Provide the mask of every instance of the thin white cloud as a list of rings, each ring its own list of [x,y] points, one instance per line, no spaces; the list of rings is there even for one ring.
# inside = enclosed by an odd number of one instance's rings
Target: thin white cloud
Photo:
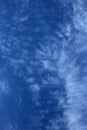
[[[10,87],[6,81],[0,81],[0,93],[3,94],[9,94],[11,90]]]

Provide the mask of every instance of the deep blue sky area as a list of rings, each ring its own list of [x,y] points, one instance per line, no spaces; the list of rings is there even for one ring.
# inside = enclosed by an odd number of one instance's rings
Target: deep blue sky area
[[[23,0],[0,0],[0,130],[87,130],[87,111],[86,113],[87,105],[87,61],[87,24],[87,10],[85,6],[86,2],[85,0]]]

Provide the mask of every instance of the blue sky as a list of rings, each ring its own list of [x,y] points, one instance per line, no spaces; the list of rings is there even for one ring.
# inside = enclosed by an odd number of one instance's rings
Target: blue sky
[[[67,1],[63,0],[24,0],[9,0],[9,2],[5,0],[1,0],[0,3],[0,129],[3,130],[87,130],[87,114],[86,110],[87,106],[87,94],[86,90],[87,82],[87,43],[86,45],[87,39],[86,37],[87,33],[87,18],[86,1],[78,0],[74,1],[68,0]]]

